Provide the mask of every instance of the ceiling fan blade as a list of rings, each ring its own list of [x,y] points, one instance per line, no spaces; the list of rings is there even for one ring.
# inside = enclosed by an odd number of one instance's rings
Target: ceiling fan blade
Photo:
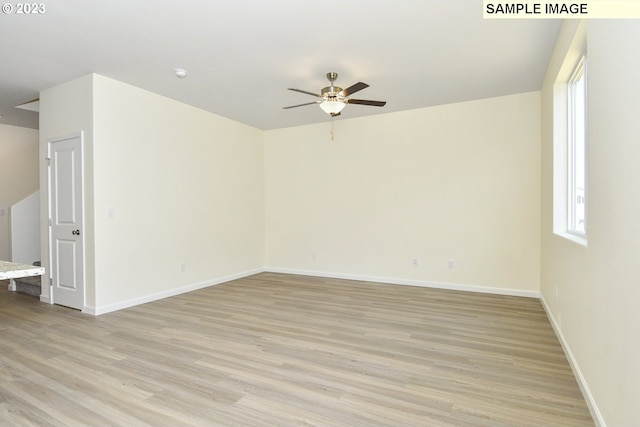
[[[345,89],[340,92],[340,95],[346,97],[356,92],[366,88],[370,86],[367,83],[359,82]]]
[[[316,102],[312,102],[301,104],[291,106],[283,107],[283,109],[289,109],[303,106],[315,104],[318,104],[322,101],[314,101]]]
[[[348,98],[347,103],[364,105],[381,107],[385,105],[387,101],[375,101],[367,100],[353,99],[349,99]]]
[[[289,90],[305,94],[311,95],[312,96],[319,97],[322,96],[311,92],[298,89],[292,88],[288,88],[288,90]]]

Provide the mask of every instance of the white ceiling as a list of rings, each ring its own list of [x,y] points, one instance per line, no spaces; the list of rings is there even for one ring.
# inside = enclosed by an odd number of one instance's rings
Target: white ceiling
[[[327,121],[329,117],[314,105],[284,111],[282,107],[316,100],[311,96],[286,90],[290,87],[316,92],[328,84],[325,75],[332,70],[340,74],[336,84],[344,88],[360,80],[372,86],[357,93],[354,98],[388,101],[384,108],[349,104],[337,120],[463,101],[538,90],[562,22],[558,20],[483,20],[481,0],[354,0],[332,1],[296,0],[45,0],[45,13],[38,15],[0,14],[0,123],[37,128],[37,113],[13,108],[39,96],[39,91],[93,72],[164,95],[263,130]],[[188,70],[188,77],[180,80],[173,74],[176,67]]]

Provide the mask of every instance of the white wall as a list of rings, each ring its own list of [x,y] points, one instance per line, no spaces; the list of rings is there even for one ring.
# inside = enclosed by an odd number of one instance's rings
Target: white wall
[[[14,204],[38,190],[39,186],[38,177],[38,130],[0,124],[0,210],[4,210],[4,215],[0,215],[0,259],[9,260],[11,256],[10,249],[9,208]]]
[[[95,286],[93,214],[93,138],[93,75],[88,75],[49,89],[40,93],[40,120],[39,124],[40,156],[41,222],[41,230],[42,242],[41,248],[42,260],[45,273],[42,279],[42,283],[49,283],[49,267],[47,263],[49,259],[48,221],[48,174],[46,158],[48,154],[48,143],[51,139],[79,131],[83,131],[84,183],[84,236],[85,258],[85,299],[88,306],[95,304]],[[50,301],[50,290],[48,286],[42,286],[41,300]]]
[[[536,92],[355,119],[339,118],[333,124],[335,140],[330,140],[330,123],[265,131],[266,239],[266,265],[268,269],[326,275],[356,276],[402,283],[431,284],[510,293],[536,295],[539,288],[540,136],[539,94]],[[455,263],[453,269],[447,268],[450,258]],[[419,266],[411,265],[416,258]]]
[[[640,85],[638,74],[640,67],[640,49],[636,46],[640,36],[640,27],[637,20],[591,20],[586,23],[588,57],[589,101],[588,248],[579,245],[552,234],[553,190],[552,124],[553,120],[552,97],[553,85],[561,59],[567,50],[577,27],[575,22],[566,23],[547,74],[542,93],[543,153],[541,290],[544,301],[561,336],[592,404],[598,423],[610,426],[637,426],[640,419],[640,311],[640,264],[637,259],[640,252],[640,189],[638,172],[640,161]]]
[[[94,164],[96,297],[95,310],[102,312],[210,284],[217,281],[259,270],[264,264],[264,201],[262,131],[111,79],[96,75],[94,79]],[[114,218],[108,217],[110,208]]]
[[[43,159],[48,139],[80,130],[84,133],[85,188],[86,312],[99,314],[205,286],[259,270],[264,264],[264,202],[262,133],[258,130],[126,84],[97,75],[89,75],[41,93],[40,139]],[[41,188],[47,188],[46,164],[41,162]],[[42,247],[43,259],[49,259],[46,240]],[[49,299],[48,289],[43,289],[43,300]],[[46,191],[42,205],[47,206]]]
[[[40,261],[40,246],[41,242],[40,225],[40,192],[36,191],[11,207],[11,219],[10,223],[11,235],[11,261],[26,264],[31,264],[36,261]]]

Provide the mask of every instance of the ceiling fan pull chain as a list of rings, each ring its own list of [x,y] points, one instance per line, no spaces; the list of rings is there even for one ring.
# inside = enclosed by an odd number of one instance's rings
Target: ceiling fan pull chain
[[[334,119],[335,118],[331,117],[330,122],[330,137],[333,142],[334,138],[333,125]]]

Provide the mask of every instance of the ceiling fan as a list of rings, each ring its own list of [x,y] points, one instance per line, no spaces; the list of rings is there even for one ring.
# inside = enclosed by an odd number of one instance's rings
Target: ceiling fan
[[[326,76],[331,85],[322,89],[320,94],[293,88],[287,88],[289,90],[306,94],[320,98],[316,101],[302,104],[285,107],[282,109],[289,109],[314,104],[318,104],[322,110],[333,117],[340,115],[343,108],[348,104],[356,104],[381,107],[385,105],[386,101],[376,101],[356,99],[349,98],[350,95],[370,86],[364,82],[359,82],[345,89],[335,86],[334,83],[338,76],[336,72],[329,72]]]

